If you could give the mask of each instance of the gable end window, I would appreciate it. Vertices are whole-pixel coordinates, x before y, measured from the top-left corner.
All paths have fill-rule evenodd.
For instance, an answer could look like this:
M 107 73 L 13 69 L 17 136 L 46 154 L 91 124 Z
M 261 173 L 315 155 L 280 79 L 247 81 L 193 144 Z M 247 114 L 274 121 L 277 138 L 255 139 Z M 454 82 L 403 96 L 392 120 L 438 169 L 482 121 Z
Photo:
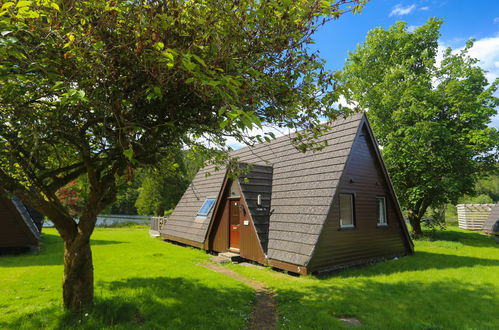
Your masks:
M 354 194 L 340 194 L 339 200 L 340 208 L 340 228 L 355 228 L 354 219 Z
M 383 196 L 379 196 L 376 198 L 377 202 L 377 225 L 380 226 L 387 226 L 387 221 L 386 202 L 386 198 Z
M 207 216 L 210 211 L 215 203 L 216 198 L 207 198 L 202 205 L 197 214 L 197 216 Z

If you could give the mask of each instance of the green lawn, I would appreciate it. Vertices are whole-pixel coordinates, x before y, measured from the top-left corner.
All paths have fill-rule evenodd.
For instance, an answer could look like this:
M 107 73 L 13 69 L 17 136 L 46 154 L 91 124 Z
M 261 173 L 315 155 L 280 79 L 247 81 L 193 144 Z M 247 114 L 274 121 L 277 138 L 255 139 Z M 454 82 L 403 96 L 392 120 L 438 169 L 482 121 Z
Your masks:
M 207 260 L 208 256 L 202 251 L 169 244 L 149 237 L 147 229 L 111 228 L 101 229 L 97 228 L 93 236 L 93 252 L 95 267 L 95 281 L 96 307 L 87 314 L 73 315 L 63 313 L 61 308 L 62 250 L 61 241 L 52 229 L 44 230 L 42 252 L 38 255 L 29 255 L 10 257 L 0 256 L 0 329 L 87 328 L 135 329 L 139 326 L 148 329 L 166 328 L 171 329 L 201 328 L 206 329 L 239 329 L 245 327 L 254 299 L 254 291 L 237 281 L 197 265 Z
M 280 327 L 285 329 L 306 328 L 324 329 L 341 326 L 335 318 L 340 317 L 357 317 L 368 329 L 499 329 L 499 246 L 492 238 L 476 233 L 463 231 L 451 226 L 445 231 L 436 233 L 431 240 L 427 239 L 415 241 L 416 255 L 380 263 L 367 267 L 349 270 L 327 277 L 319 279 L 314 277 L 296 278 L 266 269 L 260 270 L 237 266 L 229 266 L 238 273 L 262 282 L 274 289 L 278 303 Z
M 237 329 L 244 328 L 254 300 L 253 291 L 237 281 L 196 265 L 208 260 L 208 255 L 201 251 L 165 243 L 148 237 L 146 229 L 97 229 L 93 237 L 96 285 L 96 307 L 87 314 L 73 315 L 62 312 L 61 304 L 62 245 L 54 230 L 46 230 L 40 255 L 0 256 L 0 329 L 66 328 L 166 328 Z M 280 328 L 308 328 L 327 329 L 342 326 L 335 318 L 349 316 L 358 318 L 368 329 L 498 329 L 497 317 L 499 309 L 499 246 L 492 238 L 451 228 L 444 232 L 437 233 L 435 239 L 416 241 L 416 255 L 343 272 L 326 278 L 294 277 L 270 270 L 229 265 L 236 272 L 264 283 L 275 291 L 278 304 Z

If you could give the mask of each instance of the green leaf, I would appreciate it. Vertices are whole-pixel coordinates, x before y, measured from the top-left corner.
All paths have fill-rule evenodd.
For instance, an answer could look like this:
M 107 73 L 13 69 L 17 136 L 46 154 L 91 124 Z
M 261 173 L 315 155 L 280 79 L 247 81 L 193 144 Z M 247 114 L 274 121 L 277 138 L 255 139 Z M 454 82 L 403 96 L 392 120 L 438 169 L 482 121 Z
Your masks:
M 30 6 L 32 3 L 32 1 L 28 1 L 22 0 L 18 2 L 16 7 L 20 8 Z
M 199 63 L 204 67 L 208 67 L 207 66 L 203 59 L 202 59 L 198 56 L 194 54 L 191 54 L 192 57 Z
M 233 120 L 234 119 L 238 117 L 239 115 L 238 113 L 234 112 L 228 112 L 227 115 L 229 118 Z
M 166 62 L 167 67 L 172 68 L 173 68 L 174 64 L 174 57 L 175 51 L 174 51 L 171 49 L 166 49 L 166 50 L 162 52 L 163 61 Z
M 133 159 L 134 154 L 133 149 L 131 146 L 130 148 L 126 149 L 123 151 L 123 155 L 130 161 L 134 160 Z
M 182 64 L 185 69 L 191 72 L 195 70 L 197 67 L 197 65 L 191 61 L 191 56 L 189 55 L 184 55 L 182 58 Z
M 3 4 L 1 8 L 3 10 L 7 9 L 15 5 L 15 3 L 13 2 L 7 2 Z
M 154 48 L 158 50 L 159 51 L 163 50 L 164 46 L 164 43 L 162 42 L 157 42 L 154 46 Z

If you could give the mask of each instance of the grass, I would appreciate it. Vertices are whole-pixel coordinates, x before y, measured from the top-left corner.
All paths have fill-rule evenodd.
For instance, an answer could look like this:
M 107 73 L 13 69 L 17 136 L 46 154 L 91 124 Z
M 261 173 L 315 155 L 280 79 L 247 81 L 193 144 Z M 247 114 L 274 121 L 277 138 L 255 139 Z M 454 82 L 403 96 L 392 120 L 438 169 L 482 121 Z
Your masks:
M 95 268 L 95 306 L 92 310 L 79 314 L 64 313 L 61 306 L 62 252 L 61 241 L 53 229 L 44 230 L 41 253 L 34 255 L 0 256 L 0 329 L 36 329 L 40 328 L 59 329 L 94 329 L 98 328 L 119 329 L 134 329 L 138 327 L 149 329 L 167 328 L 172 329 L 200 328 L 205 329 L 237 329 L 244 328 L 254 300 L 254 291 L 237 281 L 197 265 L 209 259 L 203 251 L 168 244 L 149 237 L 147 230 L 143 228 L 97 228 L 93 236 L 93 253 Z
M 416 249 L 415 255 L 372 265 L 367 267 L 347 270 L 324 278 L 308 277 L 296 278 L 267 269 L 256 269 L 234 265 L 230 266 L 236 272 L 264 283 L 275 291 L 278 304 L 280 328 L 285 329 L 307 328 L 316 329 L 338 328 L 345 327 L 337 321 L 337 317 L 356 317 L 369 329 L 499 329 L 499 321 L 497 314 L 499 307 L 499 246 L 492 238 L 476 233 L 462 231 L 453 226 L 444 231 L 437 232 L 432 237 L 415 241 Z
M 61 309 L 62 243 L 53 230 L 47 230 L 43 237 L 42 253 L 35 255 L 0 256 L 0 329 L 21 329 L 44 328 L 56 329 L 87 328 L 130 329 L 139 327 L 149 329 L 240 329 L 245 328 L 254 298 L 252 290 L 237 281 L 199 266 L 209 258 L 204 252 L 165 243 L 148 237 L 146 228 L 98 228 L 93 237 L 96 286 L 96 306 L 86 314 L 67 314 Z M 369 329 L 499 329 L 497 314 L 499 307 L 499 246 L 489 237 L 451 227 L 447 231 L 434 233 L 433 237 L 416 241 L 416 255 L 360 268 L 347 270 L 327 277 L 294 277 L 265 268 L 259 269 L 234 265 L 227 266 L 240 274 L 264 283 L 275 292 L 278 305 L 279 329 L 327 329 L 344 327 L 336 318 L 341 317 L 356 317 Z

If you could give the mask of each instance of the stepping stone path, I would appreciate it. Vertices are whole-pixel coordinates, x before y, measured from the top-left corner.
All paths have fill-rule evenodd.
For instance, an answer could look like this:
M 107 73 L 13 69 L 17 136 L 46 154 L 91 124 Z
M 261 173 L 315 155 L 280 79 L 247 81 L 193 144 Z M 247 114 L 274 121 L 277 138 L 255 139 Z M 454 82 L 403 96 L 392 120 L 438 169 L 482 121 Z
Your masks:
M 257 282 L 242 276 L 218 264 L 207 263 L 202 265 L 205 267 L 216 272 L 229 276 L 253 288 L 256 292 L 256 301 L 250 320 L 249 325 L 247 329 L 252 330 L 260 330 L 275 329 L 277 320 L 276 309 L 276 304 L 273 295 L 266 286 L 259 282 Z

